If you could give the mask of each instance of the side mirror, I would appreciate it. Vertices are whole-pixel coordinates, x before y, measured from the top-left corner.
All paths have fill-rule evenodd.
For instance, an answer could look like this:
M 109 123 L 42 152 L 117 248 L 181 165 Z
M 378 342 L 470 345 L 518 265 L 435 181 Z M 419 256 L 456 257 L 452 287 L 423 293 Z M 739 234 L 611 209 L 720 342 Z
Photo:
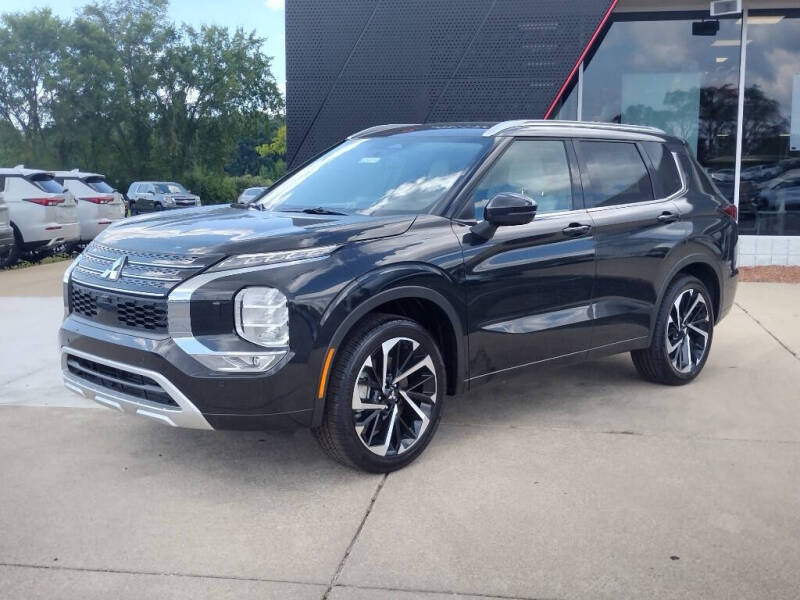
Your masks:
M 530 223 L 536 215 L 537 203 L 532 199 L 522 194 L 512 193 L 502 193 L 493 197 L 484 208 L 484 220 L 478 223 L 471 228 L 472 233 L 485 240 L 490 239 L 494 234 L 498 226 L 524 225 Z

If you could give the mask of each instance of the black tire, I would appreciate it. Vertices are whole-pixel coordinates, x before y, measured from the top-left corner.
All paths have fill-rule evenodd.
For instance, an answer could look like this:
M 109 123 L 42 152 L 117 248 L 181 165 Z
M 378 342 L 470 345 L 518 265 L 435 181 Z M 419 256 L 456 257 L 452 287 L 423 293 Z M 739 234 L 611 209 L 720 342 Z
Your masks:
M 14 235 L 13 238 L 12 245 L 0 254 L 0 268 L 9 268 L 18 262 L 22 252 L 22 241 L 21 236 L 16 227 L 12 225 Z
M 129 212 L 131 216 L 134 216 L 138 214 L 136 203 L 135 201 L 130 201 L 129 204 Z
M 633 363 L 639 374 L 646 380 L 667 385 L 683 385 L 693 380 L 702 370 L 708 358 L 712 345 L 714 325 L 714 312 L 712 298 L 703 282 L 692 276 L 684 275 L 675 279 L 668 288 L 660 306 L 650 347 L 630 352 Z M 679 297 L 682 297 L 681 304 L 688 315 L 673 312 L 674 306 Z M 680 326 L 675 324 L 676 313 L 679 320 L 695 319 L 692 323 L 693 327 L 686 325 Z M 689 350 L 683 355 L 683 345 L 671 353 L 667 350 L 675 344 L 689 344 Z M 692 293 L 700 294 L 703 306 L 699 304 L 691 311 L 696 298 Z M 699 329 L 706 331 L 705 345 L 700 353 L 699 348 L 700 343 L 704 338 Z M 707 320 L 700 322 L 704 312 Z
M 430 334 L 416 322 L 404 318 L 387 315 L 369 316 L 350 333 L 336 354 L 327 387 L 325 410 L 322 424 L 312 432 L 329 457 L 347 466 L 375 473 L 386 473 L 405 467 L 422 453 L 435 433 L 440 419 L 446 387 L 444 364 L 438 346 Z M 433 396 L 413 392 L 412 388 L 429 392 L 431 370 L 426 366 L 398 382 L 395 386 L 399 390 L 389 395 L 378 395 L 377 385 L 371 387 L 364 383 L 369 379 L 366 361 L 381 353 L 383 343 L 401 340 L 389 349 L 388 381 L 396 371 L 429 359 L 434 371 Z M 357 382 L 368 394 L 364 399 L 369 402 L 383 402 L 388 407 L 384 410 L 378 409 L 354 410 L 353 405 Z M 371 370 L 373 375 L 382 376 L 382 365 Z M 407 403 L 413 393 L 415 409 Z M 420 408 L 426 411 L 427 422 L 419 412 Z M 375 434 L 376 444 L 367 447 Z M 420 344 L 414 350 L 409 340 Z M 406 386 L 405 397 L 398 387 Z M 381 439 L 389 441 L 383 445 L 376 443 Z M 420 399 L 433 397 L 432 403 Z M 357 425 L 362 426 L 362 434 L 357 432 Z M 419 435 L 410 440 L 417 430 Z M 403 352 L 409 356 L 403 361 Z M 418 387 L 423 379 L 424 388 Z
M 154 206 L 154 210 L 157 212 L 162 211 L 164 210 L 163 205 L 159 203 L 156 203 Z

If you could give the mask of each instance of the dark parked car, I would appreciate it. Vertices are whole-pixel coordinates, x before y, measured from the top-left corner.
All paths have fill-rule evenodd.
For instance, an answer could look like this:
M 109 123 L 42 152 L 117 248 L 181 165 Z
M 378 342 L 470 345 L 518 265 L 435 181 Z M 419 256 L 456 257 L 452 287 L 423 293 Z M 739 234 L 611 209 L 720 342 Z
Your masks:
M 142 213 L 200 206 L 201 202 L 199 196 L 193 194 L 177 182 L 159 182 L 145 181 L 143 182 L 134 182 L 130 185 L 126 195 L 128 207 L 132 215 Z
M 731 309 L 736 286 L 737 211 L 716 190 L 682 141 L 653 128 L 549 121 L 521 121 L 487 125 L 394 125 L 365 129 L 280 181 L 254 204 L 218 206 L 118 223 L 101 234 L 68 270 L 63 283 L 67 313 L 60 332 L 64 379 L 69 388 L 110 407 L 177 426 L 223 429 L 255 429 L 290 426 L 311 427 L 327 452 L 342 463 L 383 473 L 407 465 L 423 451 L 435 432 L 446 397 L 537 365 L 563 364 L 629 351 L 637 370 L 647 380 L 678 386 L 698 376 L 708 358 L 715 324 Z

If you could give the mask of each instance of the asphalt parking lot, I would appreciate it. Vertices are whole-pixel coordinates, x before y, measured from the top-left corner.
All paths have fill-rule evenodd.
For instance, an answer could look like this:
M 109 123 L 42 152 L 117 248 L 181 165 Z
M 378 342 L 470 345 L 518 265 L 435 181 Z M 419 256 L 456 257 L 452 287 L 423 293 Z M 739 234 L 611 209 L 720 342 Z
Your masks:
M 425 454 L 407 469 L 387 476 L 365 475 L 327 461 L 307 431 L 254 433 L 178 430 L 92 406 L 61 387 L 55 336 L 61 316 L 60 275 L 66 263 L 0 273 L 0 459 L 0 598 L 330 598 L 334 599 L 545 598 L 798 598 L 800 576 L 800 285 L 742 283 L 732 314 L 717 328 L 707 369 L 692 385 L 678 388 L 659 387 L 639 380 L 626 354 L 563 370 L 540 370 L 449 400 L 440 430 Z

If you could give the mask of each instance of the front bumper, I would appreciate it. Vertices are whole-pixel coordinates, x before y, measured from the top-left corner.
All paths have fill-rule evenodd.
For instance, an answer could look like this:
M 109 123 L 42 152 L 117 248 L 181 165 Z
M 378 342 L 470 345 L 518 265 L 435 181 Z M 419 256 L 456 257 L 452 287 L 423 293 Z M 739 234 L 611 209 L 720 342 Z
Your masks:
M 208 370 L 181 349 L 171 338 L 95 323 L 71 313 L 64 321 L 59 333 L 65 386 L 71 390 L 99 403 L 122 412 L 147 417 L 179 427 L 247 430 L 286 429 L 311 426 L 316 384 L 308 378 L 308 367 L 301 363 L 289 362 L 274 374 L 227 374 Z M 94 383 L 68 370 L 65 362 L 71 356 L 77 356 L 130 373 L 141 375 L 157 382 L 177 406 L 170 407 L 146 401 Z
M 190 400 L 166 378 L 157 372 L 121 363 L 62 346 L 61 362 L 64 385 L 69 389 L 93 401 L 124 413 L 142 416 L 162 422 L 172 426 L 197 429 L 213 429 L 208 422 Z M 78 357 L 116 369 L 139 375 L 155 381 L 169 396 L 176 406 L 167 406 L 128 394 L 123 391 L 95 383 L 70 371 L 68 362 L 71 357 Z

